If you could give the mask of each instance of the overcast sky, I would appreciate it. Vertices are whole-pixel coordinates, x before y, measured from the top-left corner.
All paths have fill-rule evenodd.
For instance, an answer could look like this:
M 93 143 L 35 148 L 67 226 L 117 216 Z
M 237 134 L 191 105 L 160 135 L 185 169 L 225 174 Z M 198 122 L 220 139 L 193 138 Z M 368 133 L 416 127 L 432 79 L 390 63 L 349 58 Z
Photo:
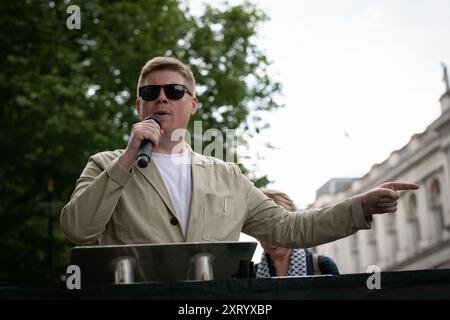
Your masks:
M 450 66 L 450 0 L 252 0 L 271 17 L 258 31 L 258 43 L 273 63 L 270 70 L 273 77 L 283 85 L 283 95 L 281 102 L 287 106 L 269 115 L 271 128 L 260 134 L 257 140 L 252 142 L 252 147 L 269 141 L 278 148 L 263 152 L 266 159 L 257 163 L 262 173 L 267 173 L 274 182 L 269 186 L 287 192 L 301 209 L 314 201 L 316 190 L 332 177 L 361 177 L 369 171 L 372 165 L 384 161 L 392 151 L 399 149 L 407 143 L 413 134 L 423 132 L 440 114 L 439 98 L 444 92 L 442 61 Z M 191 0 L 191 10 L 200 13 L 202 0 Z M 212 5 L 219 5 L 223 1 L 207 1 Z M 231 5 L 243 1 L 229 1 Z M 259 257 L 261 249 L 254 255 Z
M 279 100 L 287 106 L 269 115 L 271 128 L 262 133 L 252 147 L 269 141 L 278 148 L 264 152 L 266 160 L 258 162 L 258 167 L 274 181 L 270 186 L 287 192 L 301 208 L 315 200 L 315 191 L 332 177 L 360 177 L 369 171 L 372 165 L 383 161 L 395 150 L 405 145 L 413 134 L 421 132 L 440 114 L 439 98 L 444 92 L 441 62 L 450 63 L 450 1 L 442 0 L 252 0 L 271 17 L 258 31 L 258 43 L 272 62 L 271 71 L 273 77 L 282 83 L 284 96 Z M 191 0 L 191 7 L 194 12 L 200 10 L 203 1 Z M 223 1 L 207 1 L 213 5 Z M 228 1 L 233 5 L 243 1 Z

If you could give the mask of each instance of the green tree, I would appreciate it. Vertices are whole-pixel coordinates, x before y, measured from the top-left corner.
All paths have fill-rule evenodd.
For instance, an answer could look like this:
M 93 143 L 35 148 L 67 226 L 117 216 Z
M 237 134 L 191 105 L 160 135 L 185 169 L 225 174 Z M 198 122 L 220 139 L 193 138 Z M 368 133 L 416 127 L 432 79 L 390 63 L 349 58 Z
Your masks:
M 141 67 L 150 57 L 164 55 L 174 56 L 191 65 L 198 83 L 199 111 L 192 120 L 201 120 L 203 128 L 235 129 L 241 138 L 246 139 L 266 127 L 256 113 L 280 107 L 273 98 L 280 90 L 279 84 L 268 77 L 266 71 L 269 63 L 265 54 L 254 45 L 258 25 L 266 20 L 267 16 L 250 3 L 216 9 L 208 6 L 200 17 L 191 16 L 187 4 L 177 0 L 113 1 L 96 0 L 76 3 L 81 8 L 81 29 L 69 30 L 66 26 L 68 1 L 29 1 L 2 1 L 0 5 L 0 102 L 0 142 L 3 152 L 0 162 L 1 195 L 0 210 L 0 281 L 27 281 L 42 282 L 55 281 L 68 263 L 70 245 L 60 232 L 58 224 L 61 205 L 68 200 L 76 180 L 90 155 L 103 150 L 123 148 L 132 123 L 137 121 L 134 106 L 137 78 Z M 53 261 L 49 259 L 49 221 L 53 238 Z M 253 177 L 259 187 L 269 180 L 265 177 Z

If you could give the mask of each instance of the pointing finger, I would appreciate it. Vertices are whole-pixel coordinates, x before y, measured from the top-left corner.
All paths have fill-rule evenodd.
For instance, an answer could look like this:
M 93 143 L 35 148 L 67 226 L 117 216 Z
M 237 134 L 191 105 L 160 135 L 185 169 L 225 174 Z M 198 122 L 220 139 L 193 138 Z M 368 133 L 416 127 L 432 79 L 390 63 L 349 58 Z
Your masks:
M 386 188 L 394 190 L 415 190 L 419 188 L 419 185 L 412 183 L 405 183 L 393 182 L 390 182 L 383 184 L 379 187 L 384 188 Z

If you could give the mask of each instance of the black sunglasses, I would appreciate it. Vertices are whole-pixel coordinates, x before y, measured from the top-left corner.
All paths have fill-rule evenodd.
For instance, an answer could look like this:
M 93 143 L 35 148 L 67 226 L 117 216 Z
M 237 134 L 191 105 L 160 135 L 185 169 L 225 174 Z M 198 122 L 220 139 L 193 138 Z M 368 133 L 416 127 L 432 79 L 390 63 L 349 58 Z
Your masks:
M 183 98 L 185 92 L 192 96 L 192 95 L 186 86 L 181 84 L 169 84 L 165 85 L 148 85 L 139 87 L 139 97 L 146 101 L 153 101 L 157 99 L 160 94 L 161 87 L 163 89 L 165 94 L 168 99 L 173 100 L 179 100 Z

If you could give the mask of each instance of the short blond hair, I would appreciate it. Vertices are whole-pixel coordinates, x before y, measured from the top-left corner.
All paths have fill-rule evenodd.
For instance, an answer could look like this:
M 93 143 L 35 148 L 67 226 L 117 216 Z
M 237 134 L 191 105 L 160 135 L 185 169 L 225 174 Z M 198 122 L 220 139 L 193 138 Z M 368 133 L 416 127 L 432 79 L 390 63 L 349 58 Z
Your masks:
M 192 72 L 190 68 L 177 59 L 172 57 L 154 57 L 145 63 L 140 73 L 138 81 L 137 90 L 137 95 L 139 98 L 139 88 L 143 83 L 145 79 L 151 72 L 164 70 L 168 70 L 175 71 L 179 73 L 183 76 L 186 81 L 185 84 L 192 95 L 195 96 L 195 85 L 196 87 L 195 79 Z
M 270 198 L 277 204 L 289 211 L 297 211 L 297 209 L 292 199 L 286 194 L 280 191 L 273 189 L 262 189 L 263 193 Z

